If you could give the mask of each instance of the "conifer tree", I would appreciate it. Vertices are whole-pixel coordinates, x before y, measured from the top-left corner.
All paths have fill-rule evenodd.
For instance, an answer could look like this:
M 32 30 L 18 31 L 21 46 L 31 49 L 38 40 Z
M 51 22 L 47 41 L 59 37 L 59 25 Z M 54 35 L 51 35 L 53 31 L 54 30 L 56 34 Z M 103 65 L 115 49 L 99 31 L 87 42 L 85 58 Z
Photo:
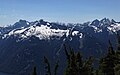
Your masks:
M 115 73 L 116 75 L 120 75 L 120 37 L 117 33 L 118 43 L 116 53 L 116 62 L 115 69 Z
M 83 62 L 81 53 L 79 51 L 76 56 L 76 60 L 77 68 L 79 71 L 78 70 L 78 75 L 80 75 L 80 73 L 82 73 Z
M 67 66 L 66 70 L 65 75 L 76 75 L 75 72 L 76 69 L 74 68 L 76 67 L 75 60 L 75 56 L 73 51 L 71 49 L 69 54 L 67 51 L 65 46 L 65 51 L 67 58 Z
M 45 56 L 44 58 L 44 63 L 46 64 L 45 68 L 46 72 L 46 75 L 51 75 L 50 64 L 47 58 Z
M 37 75 L 36 69 L 35 65 L 33 71 L 32 75 Z
M 93 61 L 93 57 L 89 57 L 89 59 L 84 62 L 81 73 L 83 75 L 93 75 L 93 69 L 92 65 Z
M 73 49 L 70 48 L 70 52 L 68 52 L 66 46 L 65 47 L 65 53 L 67 57 L 67 67 L 65 73 L 65 75 L 93 75 L 92 71 L 93 72 L 92 62 L 93 64 L 93 58 L 91 57 L 87 60 L 83 62 L 82 57 L 80 53 L 80 52 L 75 53 Z
M 115 58 L 116 60 L 115 55 L 115 51 L 113 49 L 111 42 L 109 40 L 109 46 L 107 55 L 100 60 L 100 68 L 105 75 L 115 75 L 114 66 L 115 68 Z
M 46 74 L 44 75 L 53 75 L 51 74 L 57 75 L 57 73 L 59 65 L 59 61 L 56 62 L 54 67 L 54 71 L 51 72 L 51 69 L 50 64 L 47 58 L 44 56 L 44 63 L 46 64 L 45 67 L 46 73 L 45 71 Z M 52 72 L 53 72 L 53 73 L 52 74 Z
M 57 72 L 59 65 L 58 63 L 60 62 L 58 60 L 57 63 L 55 65 L 54 71 L 54 75 L 57 75 Z

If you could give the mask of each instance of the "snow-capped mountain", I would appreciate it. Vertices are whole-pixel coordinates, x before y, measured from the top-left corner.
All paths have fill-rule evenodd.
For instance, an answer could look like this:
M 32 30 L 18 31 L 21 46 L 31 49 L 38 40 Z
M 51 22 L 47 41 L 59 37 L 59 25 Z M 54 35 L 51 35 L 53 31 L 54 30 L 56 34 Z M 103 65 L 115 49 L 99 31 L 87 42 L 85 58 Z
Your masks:
M 55 60 L 60 60 L 60 63 L 61 65 L 59 69 L 60 70 L 59 73 L 61 75 L 61 71 L 65 71 L 63 69 L 65 62 L 64 64 L 65 58 L 65 54 L 63 48 L 63 44 L 68 44 L 66 45 L 70 46 L 76 51 L 80 50 L 84 56 L 85 57 L 91 56 L 91 55 L 96 57 L 97 58 L 98 58 L 106 53 L 108 45 L 108 40 L 112 40 L 111 41 L 115 50 L 116 46 L 117 40 L 116 34 L 119 33 L 120 29 L 120 22 L 117 22 L 112 19 L 113 20 L 110 20 L 106 18 L 105 18 L 101 20 L 97 20 L 97 19 L 91 22 L 87 22 L 82 24 L 67 24 L 59 23 L 49 22 L 42 20 L 31 22 L 25 20 L 21 20 L 13 25 L 12 25 L 5 27 L 0 27 L 0 68 L 1 66 L 0 71 L 6 72 L 8 73 L 12 73 L 20 75 L 29 74 L 31 71 L 34 65 L 37 65 L 39 70 L 41 70 L 40 74 L 41 73 L 43 75 L 44 73 L 44 68 L 43 57 L 46 56 L 50 59 L 53 66 L 55 62 Z
M 67 38 L 70 32 L 72 35 L 72 36 L 76 36 L 75 35 L 79 34 L 79 31 L 73 31 L 72 33 L 69 31 L 71 30 L 66 28 L 64 29 L 60 28 L 56 26 L 55 27 L 50 23 L 46 22 L 46 24 L 42 24 L 41 22 L 37 22 L 33 23 L 31 21 L 30 25 L 27 21 L 22 20 L 24 21 L 21 20 L 20 21 L 14 24 L 13 26 L 16 28 L 12 30 L 5 34 L 4 35 L 3 37 L 2 35 L 2 39 L 5 39 L 10 37 L 11 36 L 17 37 L 23 39 L 21 40 L 27 39 L 32 36 L 38 37 L 40 40 L 45 39 L 52 39 L 53 38 L 54 40 L 55 36 L 57 40 L 57 38 L 61 38 L 64 34 Z M 82 37 L 82 32 L 81 35 L 80 37 Z M 62 26 L 60 27 L 64 27 L 66 26 Z M 21 24 L 23 25 L 20 25 Z

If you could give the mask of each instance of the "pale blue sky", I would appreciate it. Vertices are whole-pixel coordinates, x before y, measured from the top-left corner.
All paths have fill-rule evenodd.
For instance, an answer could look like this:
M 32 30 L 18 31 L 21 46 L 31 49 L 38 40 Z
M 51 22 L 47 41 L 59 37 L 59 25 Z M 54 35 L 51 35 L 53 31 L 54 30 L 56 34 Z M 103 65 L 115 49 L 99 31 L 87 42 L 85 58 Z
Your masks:
M 24 19 L 29 21 L 40 20 L 38 19 L 43 19 L 54 22 L 55 21 L 56 23 L 56 21 L 68 23 L 68 22 L 73 23 L 82 23 L 87 21 L 91 21 L 95 19 L 101 19 L 105 17 L 112 19 L 114 19 L 118 21 L 120 21 L 120 0 L 0 0 L 0 26 L 2 26 L 12 24 L 20 19 Z

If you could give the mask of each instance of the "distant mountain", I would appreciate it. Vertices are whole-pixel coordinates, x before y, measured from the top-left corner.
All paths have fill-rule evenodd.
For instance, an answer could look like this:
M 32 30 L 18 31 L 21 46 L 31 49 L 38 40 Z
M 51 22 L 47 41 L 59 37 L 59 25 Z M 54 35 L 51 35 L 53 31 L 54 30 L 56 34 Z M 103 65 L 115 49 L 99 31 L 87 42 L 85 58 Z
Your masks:
M 29 22 L 25 20 L 21 20 L 13 25 L 5 27 L 0 27 L 0 68 L 1 66 L 0 71 L 10 73 L 21 75 L 26 75 L 30 73 L 34 65 L 36 65 L 41 74 L 42 75 L 44 74 L 44 67 L 43 58 L 45 55 L 49 59 L 51 64 L 54 65 L 54 64 L 56 60 L 60 60 L 60 65 L 61 65 L 59 69 L 59 75 L 61 75 L 62 72 L 60 71 L 64 71 L 63 67 L 65 67 L 65 63 L 64 63 L 66 59 L 65 54 L 63 48 L 63 44 L 67 44 L 67 45 L 72 47 L 75 51 L 79 51 L 80 50 L 84 56 L 84 58 L 91 56 L 96 56 L 94 57 L 99 58 L 107 52 L 108 44 L 108 39 L 109 41 L 110 39 L 115 50 L 116 49 L 117 43 L 117 36 L 116 36 L 120 31 L 120 22 L 116 22 L 114 19 L 110 20 L 106 18 L 105 18 L 101 20 L 97 20 L 97 19 L 91 22 L 87 22 L 82 24 L 68 24 L 48 22 L 41 19 L 42 20 L 31 22 Z

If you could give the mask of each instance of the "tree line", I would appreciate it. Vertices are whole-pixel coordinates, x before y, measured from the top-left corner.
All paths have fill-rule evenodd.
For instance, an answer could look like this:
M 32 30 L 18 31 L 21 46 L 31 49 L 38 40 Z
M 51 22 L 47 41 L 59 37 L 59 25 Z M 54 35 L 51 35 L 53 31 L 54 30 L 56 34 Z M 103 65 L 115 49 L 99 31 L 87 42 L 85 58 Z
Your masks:
M 98 68 L 94 68 L 93 63 L 95 59 L 93 56 L 92 58 L 92 56 L 87 59 L 84 60 L 80 51 L 78 52 L 73 52 L 75 51 L 71 48 L 68 50 L 66 46 L 67 45 L 64 45 L 64 49 L 67 61 L 66 59 L 66 64 L 67 62 L 65 70 L 64 72 L 64 75 L 120 75 L 120 36 L 118 39 L 118 45 L 117 50 L 113 50 L 113 47 L 110 41 L 109 42 L 109 46 L 107 52 L 108 53 L 104 56 L 100 58 L 99 57 L 99 61 Z M 59 62 L 56 63 L 54 67 L 54 71 L 55 72 L 51 73 L 51 69 L 50 64 L 47 58 L 48 57 L 44 57 L 45 68 L 46 74 L 44 75 L 57 75 L 57 72 L 59 68 Z M 32 73 L 32 75 L 37 75 L 36 68 L 35 66 Z

